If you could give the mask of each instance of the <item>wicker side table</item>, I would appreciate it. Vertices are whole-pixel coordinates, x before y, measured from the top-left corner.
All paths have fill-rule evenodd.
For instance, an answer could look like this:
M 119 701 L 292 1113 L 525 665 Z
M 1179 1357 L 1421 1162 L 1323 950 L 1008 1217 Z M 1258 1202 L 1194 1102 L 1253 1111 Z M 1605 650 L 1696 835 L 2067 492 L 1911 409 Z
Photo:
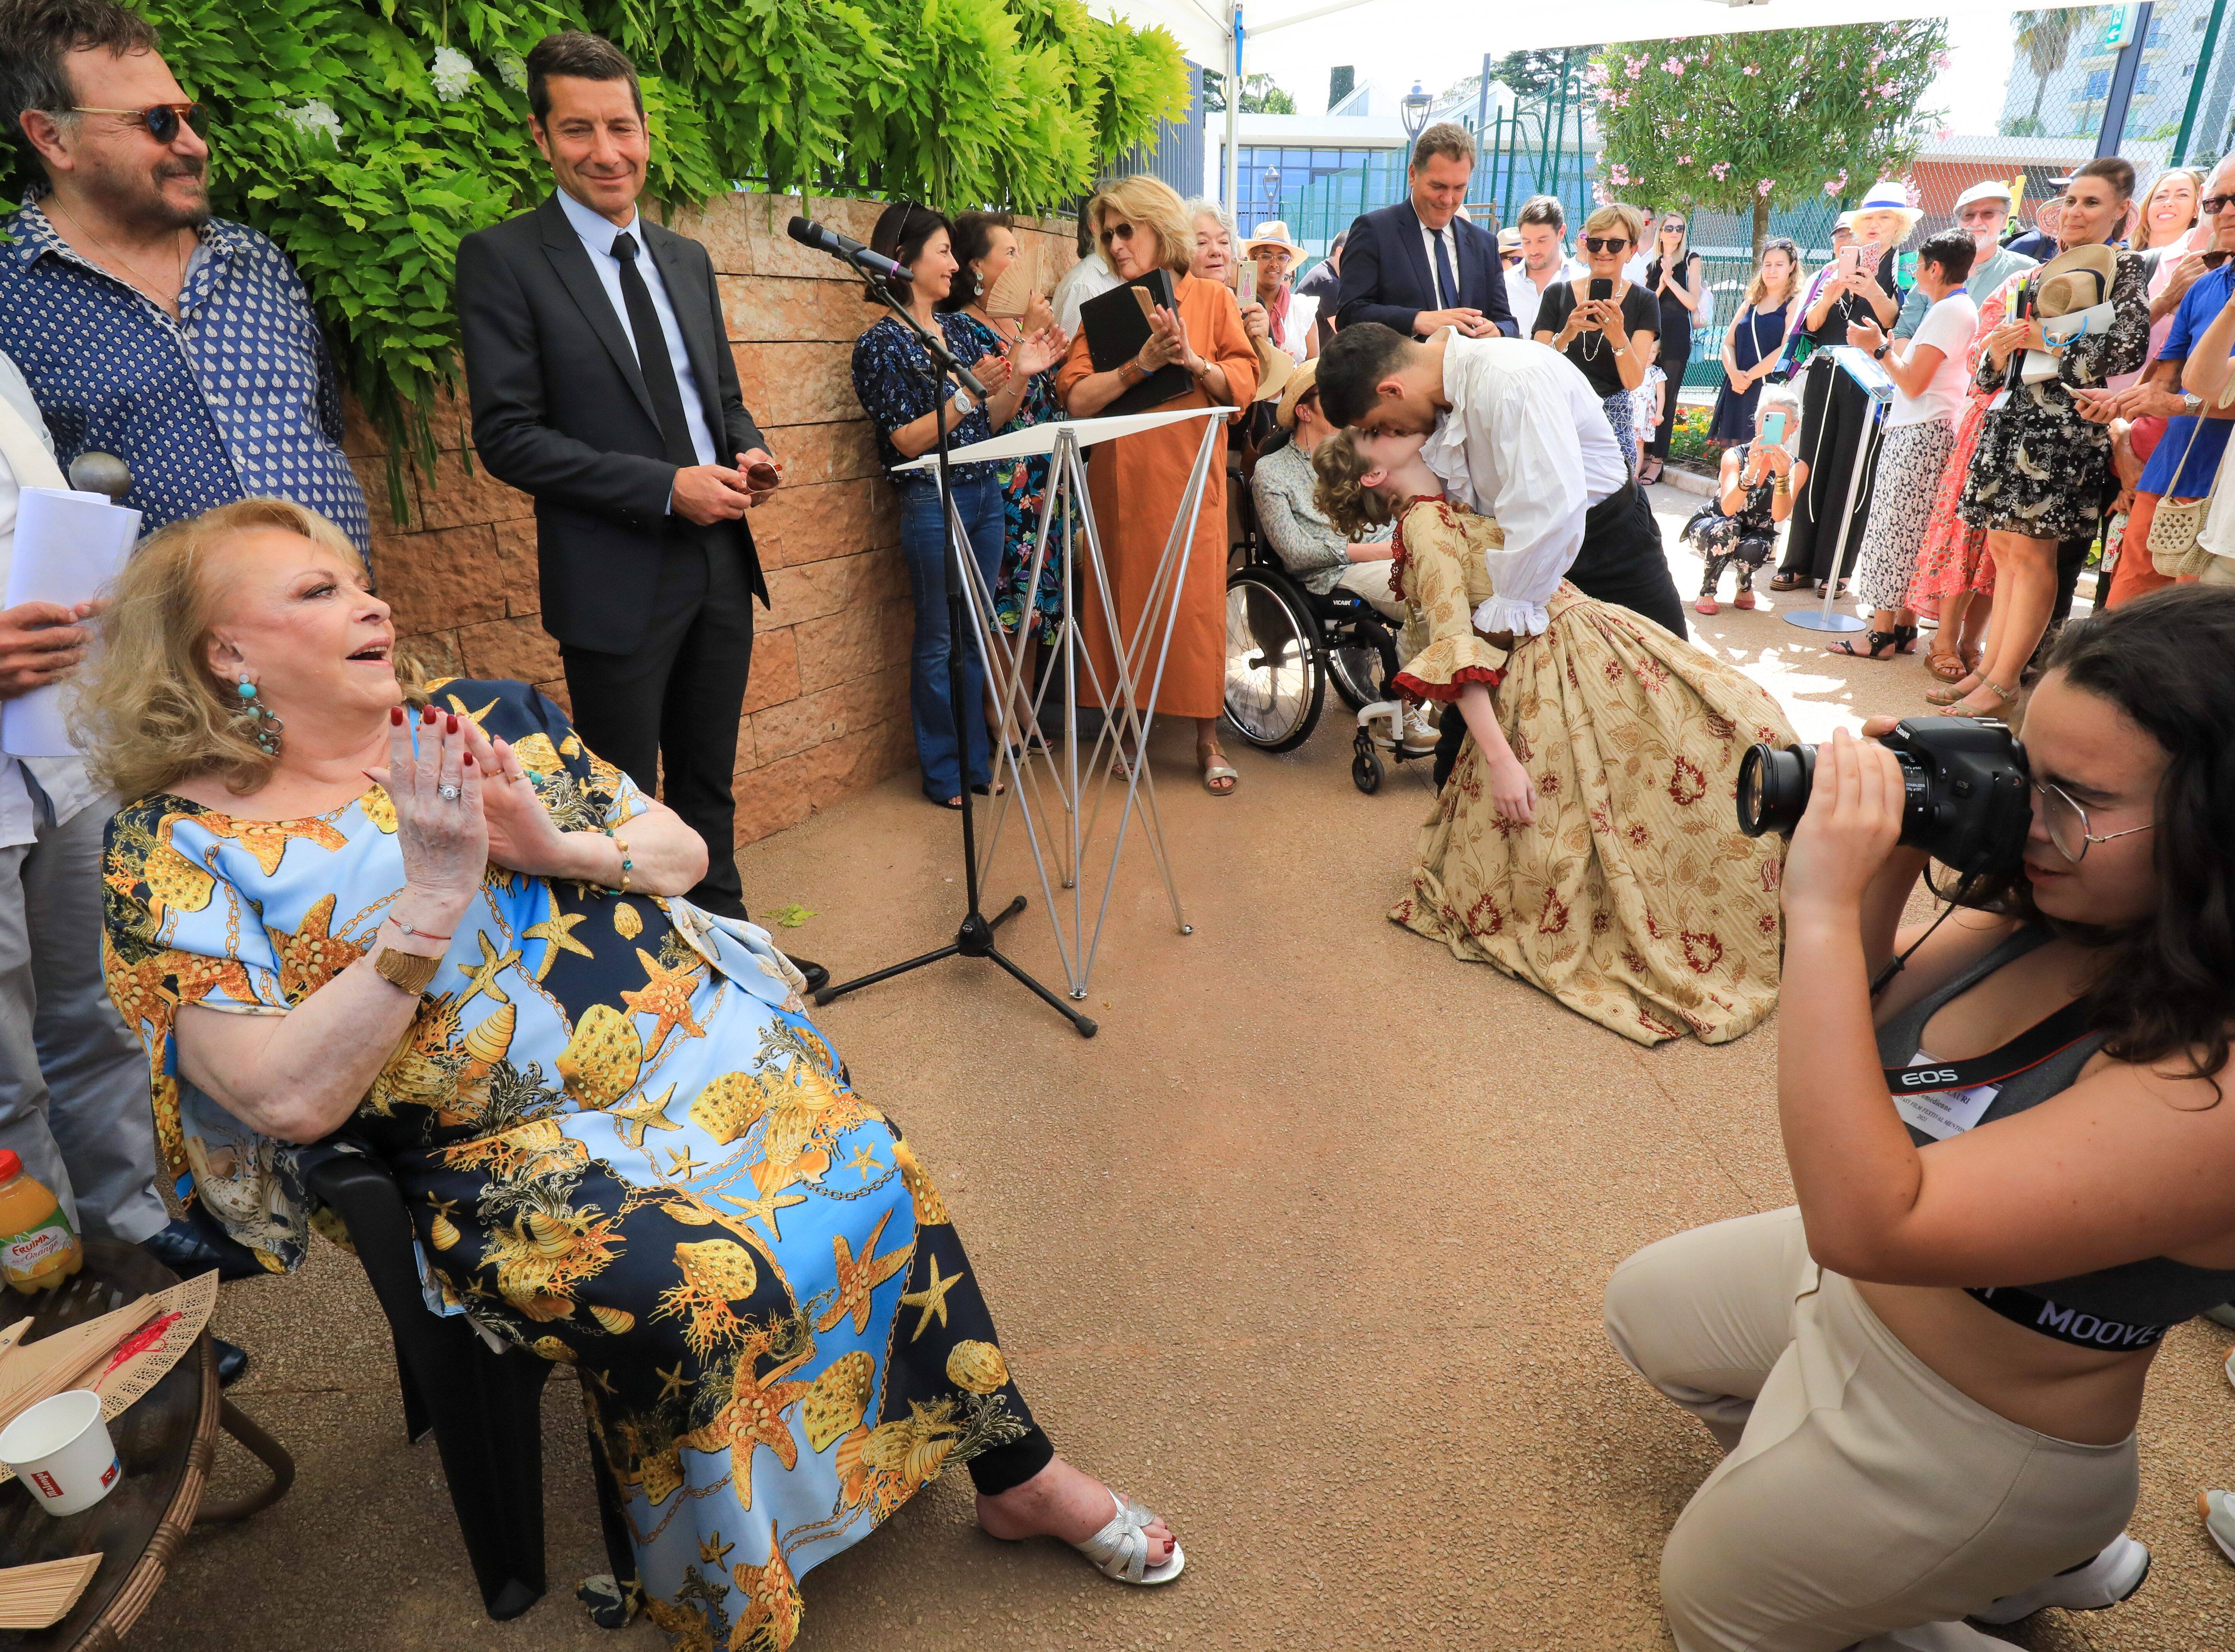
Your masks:
M 220 1394 L 212 1341 L 206 1330 L 194 1347 L 152 1390 L 109 1424 L 124 1472 L 116 1490 L 88 1511 L 58 1518 L 47 1515 L 18 1481 L 0 1487 L 0 1565 L 23 1564 L 100 1550 L 101 1566 L 69 1615 L 47 1629 L 0 1631 L 0 1649 L 41 1652 L 114 1652 L 153 1597 L 187 1532 L 196 1523 L 245 1518 L 285 1495 L 295 1472 L 290 1456 Z M 112 1240 L 88 1239 L 82 1271 L 61 1288 L 32 1300 L 0 1289 L 0 1328 L 30 1314 L 36 1321 L 31 1338 L 108 1313 L 134 1298 L 175 1285 L 177 1277 L 138 1246 Z M 203 1506 L 206 1480 L 221 1426 L 272 1471 L 272 1483 L 246 1497 L 222 1505 Z

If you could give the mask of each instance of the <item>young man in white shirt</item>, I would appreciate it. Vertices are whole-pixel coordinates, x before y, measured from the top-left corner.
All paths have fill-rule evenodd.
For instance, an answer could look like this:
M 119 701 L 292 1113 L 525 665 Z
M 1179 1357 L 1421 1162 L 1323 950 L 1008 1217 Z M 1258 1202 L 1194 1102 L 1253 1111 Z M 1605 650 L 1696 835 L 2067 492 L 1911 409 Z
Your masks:
M 1916 289 L 1928 296 L 1928 307 L 1911 338 L 1891 342 L 1873 319 L 1850 324 L 1847 342 L 1878 357 L 1894 382 L 1896 394 L 1885 414 L 1867 526 L 1853 577 L 1856 594 L 1875 610 L 1863 649 L 1840 638 L 1826 652 L 1878 660 L 1914 647 L 1917 616 L 1904 605 L 1920 547 L 1954 444 L 1954 429 L 1970 375 L 1965 357 L 1977 324 L 1977 307 L 1964 288 L 1978 249 L 1971 234 L 1954 228 L 1934 234 L 1919 248 Z
M 1588 274 L 1588 267 L 1564 252 L 1564 213 L 1557 198 L 1540 194 L 1524 203 L 1515 224 L 1523 255 L 1520 263 L 1504 272 L 1509 305 L 1524 339 L 1533 338 L 1537 312 L 1544 293 L 1556 282 L 1570 281 Z
M 1541 633 L 1549 621 L 1545 604 L 1564 577 L 1593 598 L 1629 607 L 1682 638 L 1688 631 L 1656 521 L 1613 434 L 1596 391 L 1566 357 L 1520 340 L 1468 338 L 1448 328 L 1417 343 L 1378 323 L 1345 326 L 1321 355 L 1316 377 L 1322 410 L 1331 423 L 1378 435 L 1426 436 L 1423 456 L 1456 502 L 1497 519 L 1505 536 L 1502 548 L 1487 553 L 1495 593 L 1475 612 L 1478 629 L 1521 639 Z M 1448 776 L 1465 732 L 1454 710 L 1447 712 L 1435 770 L 1438 786 Z

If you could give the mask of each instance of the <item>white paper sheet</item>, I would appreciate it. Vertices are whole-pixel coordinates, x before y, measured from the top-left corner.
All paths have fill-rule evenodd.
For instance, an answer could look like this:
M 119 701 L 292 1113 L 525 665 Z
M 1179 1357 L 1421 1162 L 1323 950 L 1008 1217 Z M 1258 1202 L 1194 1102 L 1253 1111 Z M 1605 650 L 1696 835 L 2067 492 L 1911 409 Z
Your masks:
M 23 488 L 19 498 L 14 546 L 4 597 L 8 608 L 35 600 L 70 606 L 94 600 L 121 569 L 139 534 L 141 512 L 112 504 L 105 495 L 65 489 Z M 76 754 L 65 724 L 74 690 L 66 683 L 35 690 L 0 705 L 0 752 L 16 757 L 66 757 Z

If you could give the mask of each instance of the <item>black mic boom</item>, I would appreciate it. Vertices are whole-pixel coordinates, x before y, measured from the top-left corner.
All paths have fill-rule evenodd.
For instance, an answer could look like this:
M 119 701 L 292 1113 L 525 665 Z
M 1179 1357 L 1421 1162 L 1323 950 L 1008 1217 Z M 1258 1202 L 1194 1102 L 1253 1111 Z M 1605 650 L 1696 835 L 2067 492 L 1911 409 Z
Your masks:
M 913 281 L 913 272 L 909 269 L 855 241 L 805 217 L 794 214 L 789 221 L 788 233 L 794 240 L 851 263 L 867 273 L 894 280 Z

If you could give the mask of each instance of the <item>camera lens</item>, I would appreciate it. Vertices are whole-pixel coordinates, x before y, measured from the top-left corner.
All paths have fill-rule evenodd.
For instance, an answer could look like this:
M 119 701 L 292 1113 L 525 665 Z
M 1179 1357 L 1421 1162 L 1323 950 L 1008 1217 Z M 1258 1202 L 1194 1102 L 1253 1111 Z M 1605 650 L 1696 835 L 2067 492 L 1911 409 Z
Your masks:
M 1737 786 L 1738 824 L 1742 833 L 1754 838 L 1773 831 L 1789 836 L 1797 825 L 1808 802 L 1816 757 L 1816 747 L 1802 744 L 1781 751 L 1765 743 L 1751 745 L 1742 760 Z

